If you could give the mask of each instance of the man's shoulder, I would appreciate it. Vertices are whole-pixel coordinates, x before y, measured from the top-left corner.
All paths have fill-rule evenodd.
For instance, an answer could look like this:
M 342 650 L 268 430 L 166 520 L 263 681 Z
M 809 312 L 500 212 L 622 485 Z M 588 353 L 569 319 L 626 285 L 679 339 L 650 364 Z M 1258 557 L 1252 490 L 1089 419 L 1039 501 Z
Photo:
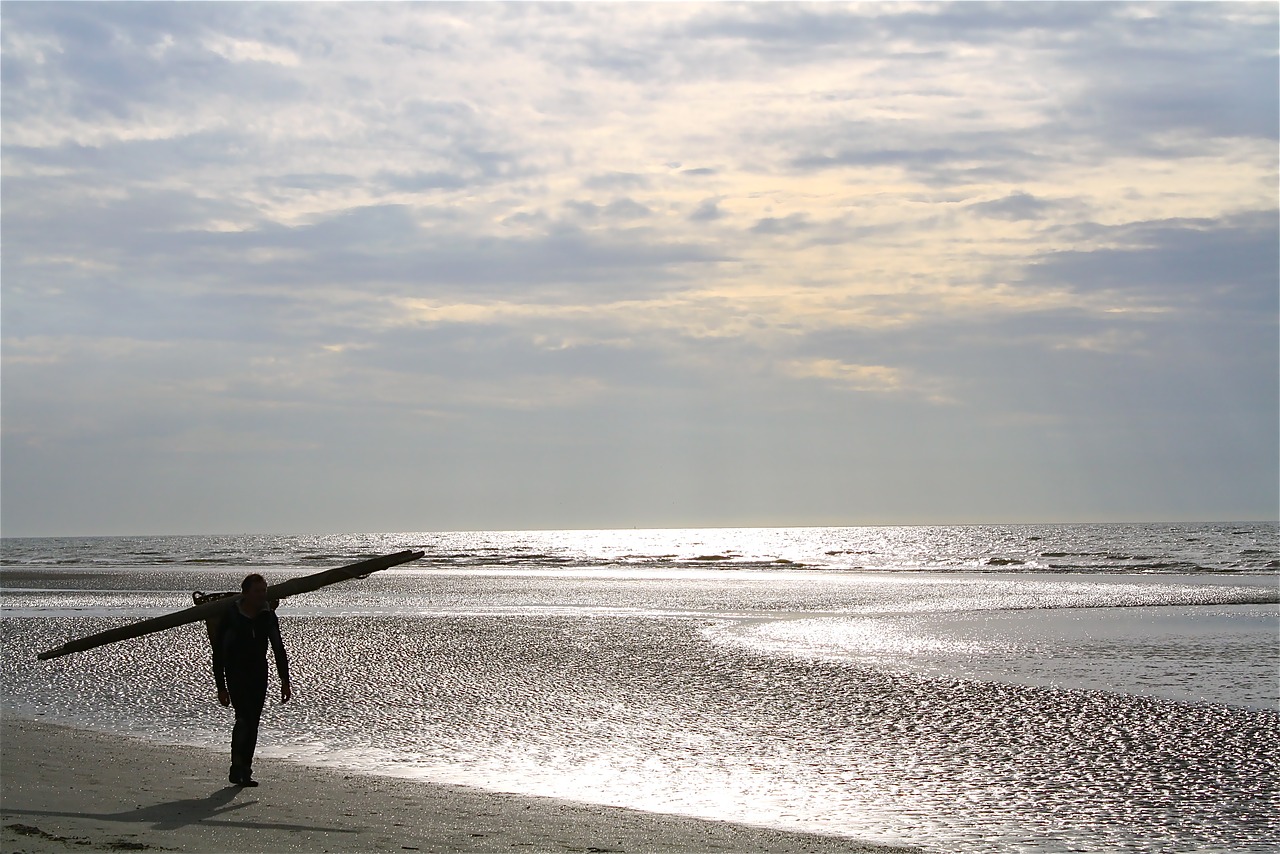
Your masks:
M 223 637 L 230 631 L 234 623 L 237 610 L 233 598 L 229 598 L 224 606 L 217 609 L 210 618 L 210 622 L 213 628 L 215 639 Z

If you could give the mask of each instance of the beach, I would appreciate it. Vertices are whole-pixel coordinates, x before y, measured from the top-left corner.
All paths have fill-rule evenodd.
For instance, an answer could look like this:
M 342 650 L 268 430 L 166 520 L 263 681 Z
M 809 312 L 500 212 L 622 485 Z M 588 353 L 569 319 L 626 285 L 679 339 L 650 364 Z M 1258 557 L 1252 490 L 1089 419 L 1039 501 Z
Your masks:
M 866 845 L 837 837 L 779 831 L 736 824 L 339 771 L 275 759 L 258 762 L 259 788 L 241 788 L 226 783 L 224 756 L 212 749 L 166 745 L 6 716 L 3 720 L 0 765 L 0 804 L 4 852 L 135 850 L 202 852 L 359 852 L 363 851 L 548 852 L 884 852 L 916 850 Z
M 0 784 L 6 852 L 140 845 L 177 850 L 577 850 L 582 851 L 859 850 L 859 844 L 985 854 L 1095 852 L 1271 852 L 1280 805 L 1276 626 L 1280 617 L 1272 528 L 1207 525 L 1191 529 L 1044 526 L 1024 529 L 483 533 L 461 534 L 6 541 L 0 591 L 0 714 L 5 720 Z M 194 591 L 231 590 L 252 569 L 276 582 L 405 547 L 427 552 L 423 561 L 285 601 L 279 611 L 293 679 L 293 700 L 265 709 L 255 771 L 263 786 L 239 793 L 225 784 L 232 713 L 217 702 L 204 626 L 190 625 L 50 660 L 36 657 L 68 640 L 183 608 Z

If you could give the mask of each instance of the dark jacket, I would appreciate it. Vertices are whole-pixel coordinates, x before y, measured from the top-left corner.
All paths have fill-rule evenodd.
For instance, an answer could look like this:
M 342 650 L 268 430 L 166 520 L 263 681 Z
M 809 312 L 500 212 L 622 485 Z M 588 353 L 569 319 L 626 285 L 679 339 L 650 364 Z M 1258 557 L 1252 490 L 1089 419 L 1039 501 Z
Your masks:
M 213 643 L 213 670 L 219 692 L 226 691 L 226 673 L 250 675 L 261 671 L 265 677 L 266 662 L 265 658 L 268 642 L 273 649 L 277 672 L 282 684 L 289 683 L 287 655 L 281 637 L 278 619 L 274 611 L 267 607 L 251 619 L 240 610 L 238 598 L 228 606 L 217 625 Z

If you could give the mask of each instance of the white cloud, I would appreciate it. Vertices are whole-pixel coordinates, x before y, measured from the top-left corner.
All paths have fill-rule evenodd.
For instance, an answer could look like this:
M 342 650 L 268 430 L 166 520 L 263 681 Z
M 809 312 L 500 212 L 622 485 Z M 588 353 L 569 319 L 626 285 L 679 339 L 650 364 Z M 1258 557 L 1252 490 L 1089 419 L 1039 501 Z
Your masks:
M 794 377 L 813 377 L 830 380 L 859 391 L 893 392 L 902 390 L 905 386 L 902 371 L 882 365 L 863 365 L 847 364 L 834 359 L 818 359 L 805 362 L 793 362 L 787 365 L 787 370 Z
M 1147 336 L 1139 331 L 1109 329 L 1097 334 L 1062 340 L 1053 345 L 1054 349 L 1063 350 L 1080 350 L 1110 355 L 1139 353 Z
M 785 374 L 796 378 L 824 380 L 836 386 L 850 391 L 883 394 L 904 394 L 921 397 L 934 404 L 948 404 L 956 401 L 945 393 L 939 381 L 921 378 L 908 370 L 882 365 L 849 364 L 836 359 L 793 360 L 784 366 Z
M 259 41 L 226 37 L 216 37 L 207 40 L 204 45 L 208 50 L 233 62 L 258 62 L 291 67 L 300 66 L 301 60 L 295 52 L 284 47 Z M 168 46 L 173 42 L 169 36 L 162 44 Z

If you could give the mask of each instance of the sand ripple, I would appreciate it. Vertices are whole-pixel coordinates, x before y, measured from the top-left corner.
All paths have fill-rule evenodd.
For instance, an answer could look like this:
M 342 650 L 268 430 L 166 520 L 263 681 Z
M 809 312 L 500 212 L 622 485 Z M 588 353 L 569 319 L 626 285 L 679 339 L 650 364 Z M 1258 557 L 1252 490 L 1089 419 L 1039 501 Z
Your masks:
M 898 675 L 846 663 L 767 655 L 707 639 L 717 621 L 706 617 L 609 614 L 340 617 L 299 615 L 284 620 L 299 689 L 297 704 L 270 710 L 263 738 L 277 753 L 448 782 L 855 835 L 869 840 L 920 843 L 978 851 L 1270 851 L 1277 830 L 1280 714 L 1112 694 Z M 66 660 L 59 668 L 28 664 L 21 653 L 38 648 L 51 623 L 67 635 L 91 629 L 97 618 L 1 621 L 8 705 L 27 712 L 44 711 L 177 740 L 224 741 L 230 720 L 212 701 L 211 679 L 186 650 L 203 648 L 196 631 L 155 636 Z

